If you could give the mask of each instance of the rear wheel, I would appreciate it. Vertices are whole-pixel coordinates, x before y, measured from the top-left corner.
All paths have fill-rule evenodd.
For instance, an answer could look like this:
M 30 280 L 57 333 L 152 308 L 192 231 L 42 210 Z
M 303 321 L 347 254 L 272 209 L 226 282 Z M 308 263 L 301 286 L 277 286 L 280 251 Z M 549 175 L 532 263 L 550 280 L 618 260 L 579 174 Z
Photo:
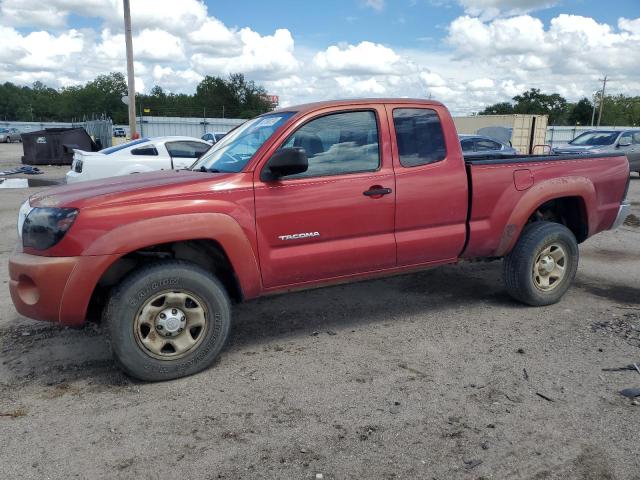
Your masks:
M 533 223 L 526 226 L 513 250 L 506 256 L 503 262 L 503 275 L 507 291 L 515 299 L 533 306 L 549 305 L 558 302 L 566 292 L 574 278 L 577 270 L 579 255 L 578 245 L 574 235 L 568 228 L 561 224 L 543 221 Z
M 159 262 L 140 269 L 128 276 L 113 292 L 105 309 L 104 318 L 114 356 L 124 371 L 131 376 L 148 381 L 160 381 L 191 375 L 211 365 L 225 344 L 230 330 L 231 316 L 230 302 L 227 293 L 219 281 L 204 269 L 186 262 L 172 260 Z

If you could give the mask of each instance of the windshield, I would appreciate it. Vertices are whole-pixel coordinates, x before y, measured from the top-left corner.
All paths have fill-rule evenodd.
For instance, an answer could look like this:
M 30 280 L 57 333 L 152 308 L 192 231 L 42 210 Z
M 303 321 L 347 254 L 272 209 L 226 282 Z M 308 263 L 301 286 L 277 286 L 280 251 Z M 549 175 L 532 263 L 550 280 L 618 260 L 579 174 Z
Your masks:
M 192 170 L 205 169 L 210 171 L 227 172 L 240 172 L 257 151 L 273 133 L 289 119 L 296 112 L 283 112 L 260 116 L 246 122 L 227 134 L 208 151 L 202 158 L 192 165 Z
M 610 145 L 614 143 L 619 133 L 620 132 L 588 132 L 580 135 L 573 140 L 569 142 L 570 145 L 585 146 L 595 146 Z
M 7 133 L 10 131 L 6 128 L 0 128 L 0 133 Z

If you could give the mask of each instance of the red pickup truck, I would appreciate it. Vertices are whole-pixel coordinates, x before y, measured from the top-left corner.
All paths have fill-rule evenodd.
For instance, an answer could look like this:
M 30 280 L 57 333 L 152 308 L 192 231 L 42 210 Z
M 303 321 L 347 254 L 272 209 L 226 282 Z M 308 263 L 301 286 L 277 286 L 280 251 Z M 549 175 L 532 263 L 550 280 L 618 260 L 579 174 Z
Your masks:
M 578 265 L 578 244 L 597 232 L 618 227 L 630 209 L 625 200 L 629 177 L 628 160 L 622 155 L 522 156 L 464 161 L 453 120 L 444 105 L 430 100 L 377 99 L 324 102 L 284 108 L 246 122 L 217 143 L 189 169 L 132 175 L 51 189 L 32 196 L 20 209 L 18 226 L 21 244 L 10 260 L 10 292 L 17 311 L 28 317 L 74 326 L 82 325 L 90 312 L 101 312 L 116 359 L 128 374 L 146 380 L 163 380 L 191 374 L 209 366 L 224 346 L 230 329 L 232 300 L 238 302 L 274 293 L 409 271 L 476 258 L 503 258 L 504 284 L 512 297 L 531 306 L 557 303 L 572 282 Z

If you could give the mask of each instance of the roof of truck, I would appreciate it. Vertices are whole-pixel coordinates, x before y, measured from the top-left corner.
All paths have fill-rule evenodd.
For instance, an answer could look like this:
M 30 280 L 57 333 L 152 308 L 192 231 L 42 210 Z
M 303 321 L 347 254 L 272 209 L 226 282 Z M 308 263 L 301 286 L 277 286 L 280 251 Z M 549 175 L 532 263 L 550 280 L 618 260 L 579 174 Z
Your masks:
M 268 113 L 293 112 L 303 113 L 328 107 L 347 106 L 353 105 L 354 106 L 374 104 L 417 104 L 429 106 L 443 106 L 442 103 L 434 100 L 405 98 L 364 98 L 360 99 L 351 99 L 333 100 L 294 105 L 280 108 Z

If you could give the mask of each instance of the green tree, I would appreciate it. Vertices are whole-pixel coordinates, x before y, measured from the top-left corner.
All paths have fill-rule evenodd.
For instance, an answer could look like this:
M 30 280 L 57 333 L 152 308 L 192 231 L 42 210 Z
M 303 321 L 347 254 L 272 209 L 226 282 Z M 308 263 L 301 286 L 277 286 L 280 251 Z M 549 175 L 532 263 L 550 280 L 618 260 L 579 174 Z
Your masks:
M 99 76 L 84 85 L 64 87 L 56 90 L 47 86 L 41 82 L 35 82 L 31 87 L 15 85 L 9 82 L 0 85 L 0 118 L 4 120 L 43 121 L 79 121 L 104 115 L 111 118 L 116 123 L 126 123 L 128 119 L 127 107 L 120 99 L 127 94 L 125 75 L 115 72 Z M 153 115 L 199 117 L 203 115 L 210 117 L 220 116 L 246 118 L 255 116 L 268 111 L 271 107 L 265 96 L 266 90 L 252 81 L 247 81 L 242 74 L 233 74 L 227 79 L 210 76 L 205 77 L 197 87 L 194 94 L 174 94 L 166 91 L 159 85 L 154 86 L 148 94 L 136 94 L 136 101 L 140 107 L 150 108 Z
M 569 104 L 568 125 L 590 125 L 591 120 L 593 112 L 593 105 L 591 101 L 587 98 L 583 98 L 574 104 Z

